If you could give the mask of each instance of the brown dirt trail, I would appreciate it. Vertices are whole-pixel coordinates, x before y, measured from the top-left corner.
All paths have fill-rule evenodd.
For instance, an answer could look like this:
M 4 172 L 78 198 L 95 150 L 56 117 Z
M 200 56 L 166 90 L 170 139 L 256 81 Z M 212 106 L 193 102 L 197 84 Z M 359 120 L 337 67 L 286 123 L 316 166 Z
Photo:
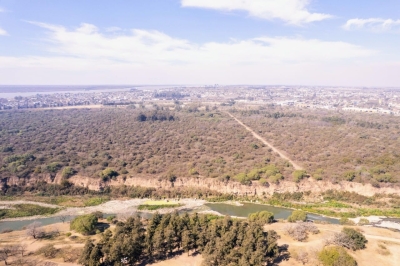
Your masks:
M 304 170 L 304 168 L 299 165 L 292 160 L 281 151 L 276 148 L 271 144 L 255 132 L 251 128 L 247 126 L 241 121 L 230 113 L 228 112 L 226 113 L 234 119 L 247 130 L 252 133 L 252 135 L 270 148 L 275 152 L 279 154 L 280 157 L 290 162 L 296 170 Z

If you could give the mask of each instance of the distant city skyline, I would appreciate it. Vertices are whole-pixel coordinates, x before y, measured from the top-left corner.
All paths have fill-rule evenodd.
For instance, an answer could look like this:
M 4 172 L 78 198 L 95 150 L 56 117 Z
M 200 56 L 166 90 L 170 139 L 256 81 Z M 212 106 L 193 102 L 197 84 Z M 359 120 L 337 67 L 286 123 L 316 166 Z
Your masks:
M 360 2 L 317 0 L 137 0 L 128 1 L 114 0 L 58 1 L 0 0 L 0 85 L 38 84 L 36 85 L 134 84 L 272 84 L 318 86 L 365 86 L 400 87 L 400 18 L 398 12 L 400 5 L 398 0 L 377 1 L 367 0 Z

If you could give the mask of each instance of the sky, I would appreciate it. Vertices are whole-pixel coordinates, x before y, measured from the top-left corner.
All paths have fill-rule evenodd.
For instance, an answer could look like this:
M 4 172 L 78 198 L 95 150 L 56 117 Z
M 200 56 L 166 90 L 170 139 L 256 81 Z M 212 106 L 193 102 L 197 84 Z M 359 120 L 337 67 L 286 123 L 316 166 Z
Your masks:
M 219 84 L 335 86 L 400 87 L 400 0 L 367 0 L 359 1 L 337 0 L 93 0 L 0 0 L 0 85 L 67 85 L 110 84 L 165 85 L 169 84 L 204 85 Z

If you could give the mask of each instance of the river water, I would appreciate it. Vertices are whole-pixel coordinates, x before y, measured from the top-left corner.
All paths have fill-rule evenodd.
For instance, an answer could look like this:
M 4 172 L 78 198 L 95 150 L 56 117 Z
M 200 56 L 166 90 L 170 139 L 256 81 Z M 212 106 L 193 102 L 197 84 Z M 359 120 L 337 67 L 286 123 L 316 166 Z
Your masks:
M 214 211 L 218 212 L 223 215 L 226 215 L 238 217 L 248 217 L 248 214 L 263 211 L 268 211 L 274 214 L 275 219 L 287 219 L 291 214 L 293 210 L 289 209 L 258 204 L 250 203 L 243 203 L 243 205 L 239 206 L 223 203 L 209 203 L 205 205 L 205 209 Z M 47 218 L 35 218 L 27 220 L 7 221 L 0 221 L 0 232 L 4 230 L 4 229 L 19 230 L 34 222 L 40 222 L 44 226 L 62 222 L 59 217 L 49 217 Z M 339 220 L 318 215 L 314 214 L 308 214 L 307 217 L 310 220 L 319 221 L 323 221 L 334 224 L 338 224 Z M 136 212 L 141 216 L 147 219 L 152 217 L 152 213 L 140 212 Z M 68 216 L 66 221 L 70 221 L 77 216 Z M 105 214 L 104 217 L 109 216 L 113 214 Z
M 30 224 L 34 222 L 39 222 L 43 226 L 49 225 L 57 223 L 61 223 L 60 217 L 48 217 L 46 218 L 37 218 L 26 220 L 4 221 L 0 221 L 0 232 L 1 232 L 6 229 L 9 229 L 14 231 L 17 230 L 21 230 L 23 229 Z M 148 219 L 152 217 L 152 213 L 148 213 L 136 212 L 136 213 L 145 218 Z M 66 220 L 64 221 L 68 222 L 75 218 L 77 216 L 67 216 Z M 105 218 L 115 214 L 104 214 L 103 217 Z
M 238 217 L 248 217 L 249 214 L 262 211 L 268 211 L 273 213 L 275 219 L 286 219 L 292 214 L 293 210 L 285 208 L 271 206 L 259 204 L 249 203 L 245 203 L 244 202 L 242 206 L 238 206 L 224 203 L 209 203 L 205 205 L 212 210 L 221 213 L 222 215 L 226 215 Z M 339 220 L 322 216 L 315 214 L 307 214 L 307 219 L 315 221 L 323 221 L 334 224 L 339 224 Z

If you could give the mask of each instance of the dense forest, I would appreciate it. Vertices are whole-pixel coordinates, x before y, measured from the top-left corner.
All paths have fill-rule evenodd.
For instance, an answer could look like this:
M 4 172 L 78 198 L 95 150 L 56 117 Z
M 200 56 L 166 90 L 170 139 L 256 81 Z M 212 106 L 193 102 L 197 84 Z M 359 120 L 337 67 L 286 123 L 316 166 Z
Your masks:
M 0 177 L 37 178 L 61 174 L 67 187 L 69 176 L 78 175 L 101 179 L 105 182 L 111 179 L 122 179 L 144 177 L 174 181 L 177 177 L 217 178 L 223 181 L 234 180 L 250 186 L 254 179 L 265 185 L 285 179 L 298 181 L 307 176 L 330 181 L 334 183 L 342 180 L 372 184 L 377 187 L 397 183 L 400 170 L 399 117 L 370 114 L 345 113 L 334 111 L 321 111 L 267 107 L 249 110 L 227 108 L 236 116 L 292 159 L 304 167 L 306 171 L 296 172 L 291 165 L 255 138 L 222 110 L 193 106 L 171 108 L 148 105 L 134 108 L 107 108 L 97 109 L 0 112 Z
M 132 217 L 123 222 L 118 222 L 114 231 L 106 230 L 97 244 L 90 240 L 86 243 L 79 262 L 83 265 L 88 266 L 113 265 L 136 265 L 140 263 L 163 260 L 183 252 L 192 253 L 201 253 L 204 259 L 204 265 L 238 265 L 261 266 L 273 261 L 279 256 L 279 249 L 277 243 L 279 237 L 275 231 L 263 231 L 262 224 L 256 221 L 237 220 L 229 217 L 219 218 L 207 215 L 187 214 L 180 216 L 176 213 L 163 215 L 155 214 L 152 219 L 143 221 L 140 217 Z
M 189 176 L 219 178 L 226 180 L 237 177 L 241 182 L 239 173 L 247 173 L 254 169 L 271 170 L 273 174 L 290 175 L 293 170 L 289 164 L 275 155 L 251 136 L 246 130 L 238 126 L 236 122 L 228 119 L 226 114 L 216 111 L 200 111 L 196 108 L 184 108 L 179 111 L 160 110 L 163 108 L 150 107 L 146 109 L 110 108 L 87 110 L 57 110 L 4 112 L 0 112 L 0 176 L 4 178 L 14 176 L 21 178 L 48 176 L 54 177 L 59 172 L 65 180 L 76 174 L 89 177 L 100 178 L 104 181 L 117 178 L 129 178 L 137 176 L 144 176 L 152 178 L 171 179 Z M 253 179 L 261 178 L 258 174 Z

